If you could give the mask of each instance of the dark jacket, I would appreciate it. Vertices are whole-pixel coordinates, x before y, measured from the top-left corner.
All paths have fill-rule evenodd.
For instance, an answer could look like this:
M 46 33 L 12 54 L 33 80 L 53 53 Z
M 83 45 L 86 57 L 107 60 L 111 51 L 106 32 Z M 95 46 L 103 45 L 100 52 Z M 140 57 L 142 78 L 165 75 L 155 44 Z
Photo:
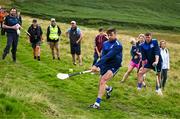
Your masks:
M 39 25 L 35 28 L 34 29 L 33 25 L 31 25 L 28 30 L 28 32 L 29 32 L 31 36 L 30 37 L 30 41 L 31 43 L 35 43 L 41 41 L 41 38 L 43 33 L 41 27 Z

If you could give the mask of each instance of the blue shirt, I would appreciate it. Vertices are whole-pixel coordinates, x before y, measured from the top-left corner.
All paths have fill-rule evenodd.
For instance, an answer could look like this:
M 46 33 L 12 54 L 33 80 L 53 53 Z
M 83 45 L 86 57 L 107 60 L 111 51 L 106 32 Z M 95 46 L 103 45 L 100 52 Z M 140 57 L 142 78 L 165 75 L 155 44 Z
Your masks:
M 159 62 L 162 62 L 162 59 L 160 53 L 160 48 L 156 39 L 153 39 L 149 42 L 151 43 L 144 42 L 141 46 L 142 59 L 143 61 L 145 60 L 149 61 L 147 62 L 151 64 L 155 61 L 155 56 L 158 55 L 159 57 Z
M 19 19 L 17 17 L 7 16 L 5 19 L 5 20 L 4 24 L 8 26 L 15 26 L 13 25 L 19 24 Z M 13 29 L 5 29 L 7 33 L 16 33 L 17 31 Z
M 102 66 L 106 66 L 108 67 L 110 66 L 115 68 L 119 68 L 121 66 L 122 58 L 122 52 L 123 48 L 120 42 L 116 39 L 117 40 L 109 41 L 105 41 L 103 44 L 102 55 L 101 59 L 94 65 L 101 68 Z

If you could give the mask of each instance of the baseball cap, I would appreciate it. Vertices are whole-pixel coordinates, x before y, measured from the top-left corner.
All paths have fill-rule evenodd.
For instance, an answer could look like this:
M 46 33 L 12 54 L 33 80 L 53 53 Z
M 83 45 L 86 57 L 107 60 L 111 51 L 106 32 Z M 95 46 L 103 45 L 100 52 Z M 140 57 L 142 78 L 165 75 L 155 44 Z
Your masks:
M 71 21 L 71 24 L 76 24 L 76 21 Z
M 55 18 L 51 18 L 51 21 L 56 21 Z

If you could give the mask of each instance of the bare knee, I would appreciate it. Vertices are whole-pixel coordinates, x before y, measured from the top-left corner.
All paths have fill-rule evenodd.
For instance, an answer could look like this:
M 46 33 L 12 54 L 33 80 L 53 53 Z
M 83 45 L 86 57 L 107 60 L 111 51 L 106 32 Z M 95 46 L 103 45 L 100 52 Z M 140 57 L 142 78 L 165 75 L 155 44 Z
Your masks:
M 41 46 L 36 46 L 36 50 L 37 48 L 39 51 L 40 47 Z
M 106 77 L 102 77 L 100 81 L 100 85 L 105 85 L 107 81 L 107 78 Z

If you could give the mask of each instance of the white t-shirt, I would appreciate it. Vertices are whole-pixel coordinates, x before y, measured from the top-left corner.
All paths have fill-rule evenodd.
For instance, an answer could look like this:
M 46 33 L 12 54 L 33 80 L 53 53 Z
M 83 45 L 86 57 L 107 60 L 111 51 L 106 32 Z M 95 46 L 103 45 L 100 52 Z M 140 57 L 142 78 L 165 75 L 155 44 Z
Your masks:
M 162 65 L 162 69 L 169 69 L 170 67 L 169 54 L 169 52 L 167 48 L 164 49 L 160 48 L 160 51 L 163 62 Z

